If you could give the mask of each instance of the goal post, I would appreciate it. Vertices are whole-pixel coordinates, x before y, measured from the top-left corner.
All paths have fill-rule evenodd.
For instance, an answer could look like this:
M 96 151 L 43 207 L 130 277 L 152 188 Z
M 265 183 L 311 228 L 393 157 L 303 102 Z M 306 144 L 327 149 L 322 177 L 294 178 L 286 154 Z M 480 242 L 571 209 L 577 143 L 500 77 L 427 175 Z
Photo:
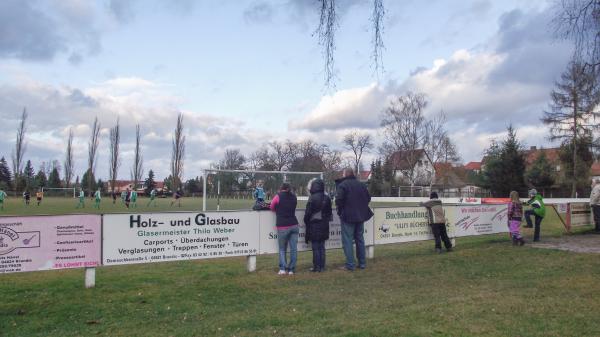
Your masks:
M 76 198 L 76 189 L 75 187 L 63 188 L 56 188 L 42 187 L 42 189 L 41 189 L 44 194 L 44 196 L 60 196 Z
M 310 179 L 318 177 L 323 178 L 323 172 L 287 171 L 244 170 L 207 169 L 203 169 L 203 173 L 202 206 L 203 211 L 206 211 L 207 194 L 208 181 L 211 174 L 217 175 L 222 174 L 224 180 L 235 181 L 239 184 L 248 187 L 250 184 L 252 192 L 257 181 L 261 180 L 271 189 L 278 188 L 281 183 L 288 182 L 294 186 L 303 187 L 307 184 Z M 216 182 L 212 182 L 212 188 L 216 189 L 217 201 L 217 207 L 219 208 L 220 197 L 222 188 L 221 179 L 218 177 Z M 250 193 L 250 188 L 246 188 L 243 192 Z

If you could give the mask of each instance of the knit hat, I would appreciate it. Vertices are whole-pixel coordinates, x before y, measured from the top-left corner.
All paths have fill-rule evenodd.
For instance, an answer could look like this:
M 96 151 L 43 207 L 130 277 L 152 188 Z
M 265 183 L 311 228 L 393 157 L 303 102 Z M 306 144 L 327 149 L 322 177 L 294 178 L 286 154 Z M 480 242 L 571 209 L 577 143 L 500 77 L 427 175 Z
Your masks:
M 438 199 L 438 195 L 437 192 L 431 192 L 430 195 L 430 199 Z

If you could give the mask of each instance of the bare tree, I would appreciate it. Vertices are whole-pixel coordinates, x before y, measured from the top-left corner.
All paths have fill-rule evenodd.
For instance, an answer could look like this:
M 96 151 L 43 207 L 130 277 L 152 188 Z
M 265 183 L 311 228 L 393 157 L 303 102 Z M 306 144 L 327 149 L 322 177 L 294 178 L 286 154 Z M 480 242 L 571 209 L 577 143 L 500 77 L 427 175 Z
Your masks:
M 184 166 L 185 148 L 185 135 L 183 135 L 183 114 L 179 113 L 177 120 L 176 129 L 175 127 L 172 143 L 171 173 L 173 181 L 173 189 L 178 190 L 181 186 L 181 184 Z
M 23 167 L 23 161 L 24 155 L 26 148 L 25 135 L 26 137 L 26 123 L 28 115 L 25 107 L 22 112 L 21 119 L 17 131 L 15 146 L 15 149 L 12 155 L 13 170 L 15 183 L 15 191 L 18 191 L 18 186 L 20 177 Z
M 119 168 L 121 164 L 119 149 L 120 151 L 120 126 L 119 119 L 117 119 L 117 123 L 114 127 L 110 129 L 110 147 L 109 170 L 109 176 L 111 188 L 111 192 L 114 193 L 115 191 L 117 177 Z
M 290 166 L 294 156 L 296 149 L 296 145 L 289 140 L 284 143 L 275 141 L 268 143 L 268 144 L 272 151 L 271 155 L 271 159 L 275 170 L 280 171 Z
M 550 125 L 550 140 L 561 140 L 566 144 L 571 144 L 572 156 L 572 197 L 575 197 L 577 181 L 577 157 L 579 142 L 590 136 L 594 130 L 598 130 L 600 126 L 596 123 L 596 119 L 600 114 L 596 109 L 600 103 L 600 96 L 596 93 L 595 82 L 595 76 L 590 69 L 577 62 L 572 62 L 561 76 L 560 81 L 555 84 L 556 88 L 551 93 L 550 111 L 545 111 L 542 120 L 544 124 Z
M 97 157 L 97 149 L 99 145 L 100 124 L 97 117 L 96 117 L 92 126 L 92 131 L 88 145 L 88 189 L 91 193 L 93 188 L 94 182 L 95 172 L 95 168 Z
M 247 163 L 249 168 L 253 170 L 276 170 L 272 157 L 267 148 L 263 147 L 252 153 L 248 159 Z
M 591 67 L 596 72 L 600 64 L 600 0 L 561 0 L 559 4 L 554 21 L 556 32 L 559 37 L 573 41 L 575 46 L 575 60 L 586 68 Z
M 73 148 L 73 131 L 70 127 L 69 134 L 67 143 L 66 154 L 64 163 L 65 179 L 65 185 L 68 189 L 73 176 L 74 167 Z
M 455 146 L 449 137 L 445 127 L 447 119 L 444 112 L 440 111 L 439 113 L 425 123 L 425 134 L 424 149 L 433 164 L 441 163 L 454 162 L 460 160 Z
M 371 136 L 367 134 L 362 134 L 356 131 L 354 131 L 345 135 L 343 139 L 343 143 L 346 149 L 351 150 L 354 155 L 354 160 L 353 167 L 358 174 L 360 168 L 360 164 L 363 153 L 372 149 L 374 145 L 372 141 Z
M 241 153 L 239 149 L 229 149 L 225 151 L 223 159 L 219 163 L 219 168 L 227 170 L 241 170 L 245 169 L 246 160 L 245 156 Z
M 403 96 L 399 96 L 396 101 L 391 102 L 390 106 L 383 112 L 381 125 L 384 129 L 383 135 L 385 140 L 382 149 L 386 157 L 390 156 L 395 153 L 401 154 L 401 159 L 406 165 L 406 170 L 401 171 L 404 177 L 412 186 L 421 178 L 417 169 L 417 164 L 422 156 L 422 152 L 417 150 L 423 149 L 427 139 L 426 121 L 423 114 L 423 111 L 427 105 L 426 95 L 419 93 L 415 93 L 409 92 Z
M 134 161 L 133 166 L 131 172 L 132 179 L 134 182 L 134 189 L 137 185 L 142 179 L 143 173 L 143 158 L 141 152 L 141 137 L 140 126 L 138 123 L 136 126 L 136 142 L 134 156 Z

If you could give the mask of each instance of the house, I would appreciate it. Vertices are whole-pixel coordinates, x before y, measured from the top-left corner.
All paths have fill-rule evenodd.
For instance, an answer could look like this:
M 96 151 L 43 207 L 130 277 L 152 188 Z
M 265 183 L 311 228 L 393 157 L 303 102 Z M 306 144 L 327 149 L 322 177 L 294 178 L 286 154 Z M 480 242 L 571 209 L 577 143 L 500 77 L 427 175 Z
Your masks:
M 364 182 L 368 182 L 371 177 L 371 171 L 360 171 L 357 178 L 358 178 L 359 181 Z
M 560 148 L 541 148 L 539 149 L 535 146 L 531 146 L 529 150 L 524 150 L 523 153 L 525 159 L 526 169 L 527 170 L 529 169 L 542 153 L 544 153 L 548 161 L 554 168 L 556 173 L 561 172 L 561 164 L 559 154 Z
M 423 149 L 418 149 L 414 150 L 409 150 L 397 151 L 391 154 L 391 160 L 395 178 L 399 181 L 407 185 L 415 186 L 429 186 L 434 176 L 434 168 L 429 157 Z
M 592 179 L 600 179 L 600 162 L 594 162 L 591 167 L 591 171 L 590 176 L 591 174 Z
M 115 180 L 115 192 L 120 193 L 129 189 L 131 190 L 135 183 L 131 180 Z M 139 194 L 143 194 L 145 189 L 144 183 L 145 182 L 141 181 L 136 184 L 136 190 Z M 160 181 L 155 181 L 155 187 L 159 193 L 165 190 L 164 182 Z M 108 193 L 112 193 L 111 184 L 109 180 L 106 184 L 106 190 Z
M 465 168 L 460 166 L 456 167 L 449 163 L 434 163 L 435 177 L 432 184 L 432 187 L 442 188 L 440 189 L 450 188 L 461 189 L 467 185 L 466 178 L 467 172 Z
M 478 162 L 472 161 L 464 165 L 464 169 L 468 171 L 474 172 L 474 173 L 478 174 L 481 172 L 482 168 L 482 162 Z

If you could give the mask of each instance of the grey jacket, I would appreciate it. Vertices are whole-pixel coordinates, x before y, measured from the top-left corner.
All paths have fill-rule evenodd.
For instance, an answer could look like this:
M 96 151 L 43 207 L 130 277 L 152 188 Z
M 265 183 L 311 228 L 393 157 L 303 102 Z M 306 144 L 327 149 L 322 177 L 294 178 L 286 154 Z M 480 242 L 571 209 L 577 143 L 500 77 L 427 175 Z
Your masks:
M 432 199 L 425 202 L 421 202 L 419 205 L 427 208 L 428 214 L 428 218 L 429 224 L 445 224 L 446 220 L 441 200 L 437 199 Z
M 596 184 L 592 189 L 590 196 L 590 205 L 600 205 L 600 184 Z

